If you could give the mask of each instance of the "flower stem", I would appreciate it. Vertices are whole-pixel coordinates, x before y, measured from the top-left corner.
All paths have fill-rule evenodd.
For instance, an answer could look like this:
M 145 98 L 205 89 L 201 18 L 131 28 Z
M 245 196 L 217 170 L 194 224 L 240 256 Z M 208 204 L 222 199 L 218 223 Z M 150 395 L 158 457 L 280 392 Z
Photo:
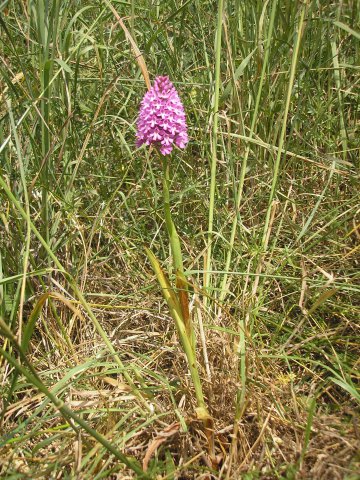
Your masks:
M 173 223 L 170 207 L 170 195 L 169 191 L 170 179 L 170 167 L 169 162 L 165 156 L 163 158 L 163 188 L 164 206 L 165 220 L 170 242 L 174 265 L 176 274 L 183 274 L 183 264 L 180 241 L 174 222 Z
M 181 310 L 182 318 L 190 344 L 195 353 L 195 336 L 189 310 L 188 287 L 184 272 L 180 240 L 174 223 L 171 215 L 170 202 L 170 194 L 169 190 L 170 182 L 170 163 L 164 156 L 163 161 L 163 167 L 164 171 L 163 178 L 163 186 L 164 204 L 165 220 L 170 242 L 176 278 L 176 285 L 178 298 Z
M 163 191 L 165 222 L 169 237 L 174 267 L 176 275 L 176 293 L 172 287 L 166 275 L 162 270 L 158 261 L 151 251 L 145 247 L 146 252 L 161 287 L 163 295 L 168 305 L 172 317 L 174 321 L 179 335 L 179 339 L 187 359 L 189 368 L 195 391 L 197 402 L 197 408 L 196 410 L 197 418 L 203 422 L 205 432 L 208 442 L 210 460 L 215 463 L 215 454 L 213 424 L 213 420 L 208 411 L 203 392 L 202 385 L 197 363 L 194 331 L 189 311 L 188 288 L 184 273 L 180 239 L 171 215 L 170 202 L 170 163 L 164 155 L 162 158 L 163 170 Z
M 215 455 L 213 424 L 213 420 L 208 411 L 205 398 L 203 392 L 201 380 L 197 364 L 196 355 L 196 351 L 192 342 L 193 337 L 189 336 L 180 306 L 172 288 L 166 275 L 161 268 L 159 262 L 151 251 L 145 247 L 146 252 L 161 288 L 165 300 L 169 308 L 172 317 L 175 323 L 183 350 L 186 356 L 194 388 L 197 401 L 197 405 L 196 412 L 197 418 L 203 422 L 205 433 L 208 441 L 209 451 L 209 456 L 213 462 Z

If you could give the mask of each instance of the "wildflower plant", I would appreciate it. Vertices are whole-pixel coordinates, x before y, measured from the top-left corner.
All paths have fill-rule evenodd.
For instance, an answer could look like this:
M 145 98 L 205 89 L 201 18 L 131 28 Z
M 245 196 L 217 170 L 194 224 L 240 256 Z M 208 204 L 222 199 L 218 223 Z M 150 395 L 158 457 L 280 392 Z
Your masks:
M 150 250 L 146 248 L 147 255 L 155 272 L 172 317 L 175 323 L 181 344 L 187 358 L 189 368 L 194 386 L 198 406 L 196 410 L 197 416 L 203 422 L 208 440 L 210 457 L 214 459 L 213 422 L 207 408 L 203 392 L 196 359 L 196 349 L 194 331 L 189 312 L 188 287 L 184 272 L 180 240 L 171 214 L 170 203 L 170 162 L 168 157 L 172 152 L 175 145 L 183 150 L 188 142 L 188 137 L 185 113 L 183 105 L 175 88 L 167 76 L 160 76 L 155 79 L 154 84 L 144 96 L 141 105 L 137 126 L 137 146 L 146 145 L 152 145 L 160 154 L 163 167 L 163 194 L 165 221 L 171 248 L 174 269 L 176 276 L 176 288 L 172 287 L 167 275 L 163 271 L 156 257 Z

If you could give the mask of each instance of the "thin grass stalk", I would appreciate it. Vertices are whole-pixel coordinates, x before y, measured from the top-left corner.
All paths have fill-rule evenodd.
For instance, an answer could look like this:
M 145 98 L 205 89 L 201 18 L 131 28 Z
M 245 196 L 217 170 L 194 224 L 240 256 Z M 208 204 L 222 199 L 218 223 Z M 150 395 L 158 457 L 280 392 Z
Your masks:
M 301 453 L 300 452 L 300 457 L 298 461 L 297 469 L 298 471 L 303 468 L 303 463 L 309 444 L 312 431 L 313 422 L 316 410 L 316 404 L 317 406 L 316 397 L 312 397 L 309 402 L 308 415 L 305 431 L 305 436 Z
M 342 92 L 341 87 L 339 61 L 339 50 L 336 45 L 336 41 L 332 39 L 331 43 L 331 47 L 333 63 L 334 71 L 334 79 L 337 92 L 338 100 L 340 123 L 340 129 L 341 139 L 343 151 L 343 160 L 346 160 L 348 147 L 347 141 L 347 137 L 343 106 Z
M 244 184 L 247 167 L 248 158 L 250 151 L 250 143 L 248 143 L 246 149 L 242 163 L 238 189 L 236 195 L 236 207 L 229 243 L 225 267 L 225 273 L 222 281 L 219 299 L 220 305 L 224 300 L 228 290 L 227 286 L 228 274 L 230 267 L 237 228 L 239 211 L 242 198 Z M 253 137 L 262 93 L 268 62 L 275 17 L 277 5 L 277 0 L 273 0 L 272 6 L 265 50 L 264 57 L 260 79 L 251 123 L 248 138 L 250 141 Z
M 270 202 L 267 211 L 264 231 L 261 243 L 262 248 L 262 252 L 258 260 L 257 273 L 261 273 L 263 255 L 267 249 L 272 222 L 274 218 L 275 211 L 273 199 L 274 199 L 282 154 L 285 138 L 287 119 L 291 99 L 291 95 L 293 87 L 298 56 L 301 40 L 306 7 L 303 7 L 300 16 L 298 27 L 298 32 L 295 43 L 294 50 L 290 72 L 290 76 L 286 101 L 283 121 L 280 139 L 276 161 L 270 195 Z M 230 458 L 232 459 L 236 449 L 238 425 L 239 420 L 242 414 L 245 397 L 245 392 L 243 386 L 241 390 L 237 392 L 234 428 L 234 436 L 232 441 Z M 242 354 L 245 349 L 245 342 L 244 329 L 250 316 L 250 308 L 246 316 L 246 321 L 241 321 L 241 327 L 239 348 L 240 358 L 240 375 L 246 379 L 246 373 L 245 358 L 241 358 Z M 252 291 L 252 297 L 255 298 L 260 279 L 260 277 L 256 277 Z
M 42 198 L 41 202 L 42 234 L 48 245 L 50 240 L 49 231 L 49 215 L 48 194 L 50 186 L 49 177 L 50 172 L 49 165 L 48 153 L 50 149 L 49 122 L 50 115 L 49 104 L 51 94 L 50 75 L 49 47 L 50 37 L 48 28 L 50 19 L 48 13 L 48 5 L 45 6 L 43 0 L 38 2 L 37 6 L 36 15 L 40 44 L 40 58 L 39 62 L 41 69 L 41 89 L 44 93 L 40 101 L 41 123 L 41 145 L 42 159 L 46 159 L 42 172 Z
M 196 0 L 195 5 L 196 3 L 196 11 L 200 29 L 202 42 L 203 42 L 203 51 L 206 68 L 206 70 L 209 76 L 209 82 L 211 85 L 212 81 L 212 71 L 211 69 L 209 57 L 207 52 L 206 43 L 205 38 L 206 40 L 206 34 L 205 34 L 201 19 L 200 11 L 201 11 L 200 7 L 201 3 L 197 0 Z
M 111 10 L 119 24 L 123 30 L 126 38 L 129 42 L 133 50 L 134 55 L 142 74 L 146 85 L 149 91 L 151 89 L 151 85 L 150 78 L 146 65 L 143 55 L 139 49 L 134 39 L 131 35 L 127 28 L 122 19 L 113 6 L 108 0 L 103 0 L 107 7 Z
M 59 271 L 62 273 L 69 283 L 75 295 L 92 321 L 96 329 L 116 362 L 120 368 L 122 373 L 132 390 L 134 394 L 147 410 L 152 411 L 151 407 L 135 385 L 131 377 L 127 372 L 124 365 L 119 356 L 116 352 L 111 342 L 106 333 L 92 311 L 92 310 L 72 276 L 67 272 L 51 249 L 51 248 L 31 220 L 29 223 L 32 231 L 38 239 L 51 259 L 52 259 Z M 0 186 L 5 192 L 7 196 L 14 206 L 25 220 L 28 218 L 26 212 L 20 204 L 9 188 L 2 176 L 0 176 Z
M 94 429 L 84 420 L 65 405 L 63 401 L 49 391 L 38 376 L 35 371 L 30 372 L 16 361 L 10 354 L 0 347 L 0 355 L 4 357 L 7 361 L 17 372 L 22 374 L 25 378 L 50 400 L 56 408 L 73 429 L 78 433 L 77 428 L 74 428 L 73 421 L 77 424 L 100 443 L 107 450 L 139 476 L 138 478 L 146 479 L 150 478 L 141 468 L 137 461 L 131 458 L 129 458 L 117 449 L 102 435 Z
M 2 253 L 0 249 L 0 301 L 0 316 L 4 314 L 5 310 L 5 291 L 3 270 L 3 266 Z
M 236 196 L 236 210 L 233 222 L 226 262 L 224 275 L 221 287 L 219 302 L 221 304 L 225 298 L 227 291 L 227 279 L 231 261 L 234 244 L 238 221 L 238 215 L 242 197 L 248 158 L 250 150 L 250 143 L 248 143 L 241 168 L 239 184 Z M 237 423 L 241 416 L 245 402 L 247 378 L 246 371 L 246 353 L 245 330 L 246 326 L 244 318 L 241 318 L 239 324 L 239 342 L 238 349 L 241 386 L 238 390 L 236 395 L 235 412 L 235 420 Z M 262 92 L 266 71 L 268 63 L 276 11 L 277 4 L 277 0 L 274 0 L 272 4 L 266 44 L 260 80 L 255 103 L 254 111 L 250 127 L 249 138 L 251 139 L 254 133 Z M 231 450 L 233 451 L 235 445 L 234 440 Z
M 215 59 L 215 74 L 214 97 L 212 109 L 213 117 L 212 140 L 212 154 L 211 167 L 210 190 L 209 206 L 208 227 L 207 249 L 206 252 L 205 269 L 204 288 L 207 292 L 211 284 L 211 275 L 212 251 L 213 227 L 215 200 L 216 177 L 217 163 L 217 151 L 218 129 L 218 122 L 219 114 L 218 110 L 219 106 L 220 80 L 221 52 L 222 27 L 223 17 L 224 0 L 219 0 L 218 3 L 217 26 L 216 34 Z M 207 303 L 207 295 L 203 298 L 205 307 Z
M 22 279 L 18 289 L 20 292 L 15 295 L 10 316 L 9 326 L 13 326 L 17 310 L 18 312 L 18 339 L 21 343 L 23 316 L 23 306 L 25 294 L 26 283 L 28 276 L 27 268 L 30 261 L 34 268 L 36 268 L 35 262 L 33 257 L 30 253 L 30 244 L 31 222 L 29 198 L 28 199 L 30 189 L 26 187 L 26 182 L 23 158 L 21 150 L 19 137 L 17 131 L 19 124 L 15 125 L 10 102 L 7 102 L 8 109 L 11 126 L 10 134 L 4 146 L 5 147 L 12 136 L 14 137 L 17 156 L 19 163 L 19 168 L 23 190 L 25 207 L 24 209 L 27 215 L 26 222 L 27 229 L 23 257 L 23 274 L 18 276 L 13 277 L 14 281 L 17 278 Z M 68 347 L 76 359 L 74 348 L 63 324 L 53 304 L 51 299 L 49 299 L 49 304 L 58 326 Z M 44 269 L 40 275 L 50 274 L 54 269 Z M 40 276 L 39 279 L 43 288 L 46 288 L 46 284 Z M 19 227 L 20 219 L 17 222 L 19 232 L 21 233 Z
M 135 0 L 131 0 L 131 17 L 130 21 L 131 29 L 131 35 L 134 40 L 135 38 L 135 27 L 134 29 L 135 22 Z
M 29 317 L 29 319 L 24 330 L 24 334 L 22 339 L 18 338 L 18 342 L 22 348 L 22 353 L 25 357 L 26 355 L 33 330 L 37 319 L 40 314 L 42 308 L 49 295 L 50 294 L 43 294 L 39 299 Z M 13 393 L 15 389 L 19 373 L 17 370 L 15 370 L 10 387 L 7 393 L 6 398 L 4 395 L 2 410 L 0 414 L 0 427 L 2 427 L 4 417 L 6 413 L 9 404 L 12 398 Z M 10 340 L 12 333 L 10 326 L 9 328 L 2 319 L 0 314 L 0 325 L 3 325 L 3 329 L 8 327 L 8 335 L 10 332 Z M 5 341 L 3 347 L 6 351 L 6 343 Z M 7 341 L 9 339 L 9 335 L 6 338 Z
M 41 213 L 43 225 L 42 230 L 42 234 L 48 245 L 50 241 L 49 208 L 49 198 L 48 194 L 52 187 L 52 183 L 51 179 L 53 175 L 51 160 L 51 146 L 50 123 L 52 88 L 52 82 L 51 78 L 53 70 L 53 66 L 57 42 L 57 36 L 60 4 L 59 0 L 54 0 L 51 9 L 49 3 L 42 0 L 37 3 L 36 14 L 36 21 L 38 29 L 40 49 L 39 62 L 40 67 L 41 89 L 43 93 L 40 101 L 41 123 L 41 144 L 42 160 L 44 164 L 41 174 L 42 182 L 42 203 Z
M 275 164 L 271 188 L 266 215 L 262 239 L 261 245 L 263 249 L 266 241 L 266 236 L 268 231 L 271 214 L 273 201 L 276 191 L 283 149 L 285 141 L 288 114 L 290 106 L 293 87 L 294 85 L 295 76 L 302 36 L 304 25 L 305 14 L 307 7 L 303 6 L 301 10 L 300 17 L 298 25 L 297 34 L 294 46 L 290 71 L 290 75 L 286 99 L 281 132 Z
M 25 220 L 26 224 L 26 234 L 23 255 L 23 275 L 21 283 L 21 287 L 18 320 L 18 336 L 19 342 L 21 342 L 23 314 L 23 307 L 25 299 L 25 292 L 27 275 L 27 271 L 29 263 L 31 233 L 30 222 L 30 209 L 29 200 L 23 161 L 20 143 L 13 115 L 10 101 L 7 101 L 7 107 L 9 115 L 11 128 L 14 139 L 19 164 L 19 168 L 24 199 L 26 218 Z
M 231 445 L 230 448 L 229 463 L 226 480 L 229 480 L 231 472 L 231 468 L 235 452 L 237 447 L 239 426 L 239 422 L 245 409 L 246 387 L 247 380 L 246 361 L 246 353 L 245 330 L 246 319 L 242 318 L 239 323 L 239 344 L 237 353 L 239 357 L 240 373 L 241 386 L 237 390 L 235 400 L 235 415 L 233 432 Z

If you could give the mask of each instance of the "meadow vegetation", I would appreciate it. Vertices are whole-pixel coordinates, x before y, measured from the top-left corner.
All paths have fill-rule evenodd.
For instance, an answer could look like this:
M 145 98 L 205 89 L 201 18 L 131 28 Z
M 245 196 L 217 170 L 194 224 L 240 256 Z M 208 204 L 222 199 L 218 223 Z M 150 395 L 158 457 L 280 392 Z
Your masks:
M 360 460 L 359 389 L 359 98 L 360 6 L 358 1 L 244 0 L 166 0 L 159 2 L 137 0 L 0 0 L 0 477 L 6 479 L 124 479 L 129 478 L 198 479 L 359 479 Z M 155 149 L 135 146 L 136 123 L 141 99 L 146 91 L 146 71 L 151 82 L 159 75 L 168 75 L 178 90 L 186 111 L 190 141 L 185 150 L 176 149 L 169 158 L 171 211 L 181 242 L 190 313 L 196 338 L 196 367 L 212 422 L 213 454 L 209 453 L 209 432 L 203 425 L 188 361 L 145 248 L 150 248 L 172 285 L 176 285 L 162 197 L 162 164 Z

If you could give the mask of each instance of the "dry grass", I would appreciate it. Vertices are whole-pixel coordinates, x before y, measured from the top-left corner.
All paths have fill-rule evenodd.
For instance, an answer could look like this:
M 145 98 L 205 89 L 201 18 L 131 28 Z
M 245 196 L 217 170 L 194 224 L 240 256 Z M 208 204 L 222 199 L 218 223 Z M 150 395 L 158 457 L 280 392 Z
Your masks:
M 244 287 L 252 280 L 243 275 L 234 281 L 234 292 L 240 292 L 218 318 L 202 311 L 211 378 L 205 371 L 202 348 L 199 352 L 204 388 L 215 423 L 216 452 L 220 467 L 214 478 L 301 478 L 334 479 L 355 478 L 359 467 L 359 445 L 358 406 L 348 393 L 328 380 L 334 360 L 344 348 L 349 358 L 357 358 L 358 325 L 351 320 L 355 305 L 345 314 L 343 307 L 349 293 L 341 290 L 358 262 L 351 255 L 343 256 L 353 248 L 356 232 L 348 236 L 336 229 L 334 234 L 323 237 L 317 246 L 316 255 L 299 255 L 298 282 L 293 283 L 294 268 L 283 264 L 283 249 L 278 243 L 271 253 L 271 267 L 268 271 L 269 259 L 264 259 L 264 271 L 276 273 L 279 278 L 265 280 L 260 294 L 254 299 L 249 285 L 244 295 Z M 194 414 L 195 398 L 184 355 L 178 342 L 173 323 L 160 299 L 152 272 L 144 265 L 135 279 L 132 266 L 122 270 L 125 261 L 120 251 L 104 266 L 89 267 L 85 279 L 89 302 L 130 371 L 140 371 L 145 382 L 143 386 L 157 413 L 144 418 L 135 399 L 86 318 L 76 318 L 59 302 L 56 307 L 73 343 L 75 357 L 70 355 L 49 309 L 43 312 L 42 320 L 32 340 L 30 359 L 47 382 L 55 386 L 74 365 L 88 364 L 64 383 L 63 398 L 74 411 L 81 411 L 96 429 L 110 438 L 117 438 L 124 451 L 142 461 L 156 441 L 150 464 L 155 454 L 157 468 L 170 457 L 177 478 L 208 478 L 206 439 Z M 49 404 L 44 407 L 44 398 L 29 385 L 19 384 L 16 393 L 17 401 L 8 408 L 3 427 L 10 435 L 20 423 L 28 436 L 21 432 L 19 445 L 10 443 L 2 451 L 2 476 L 9 478 L 16 472 L 33 477 L 36 471 L 42 478 L 54 470 L 58 473 L 50 478 L 83 478 L 102 473 L 107 478 L 126 478 L 124 473 L 104 452 L 97 464 L 94 451 L 100 449 L 87 435 L 71 433 Z M 234 401 L 239 387 L 237 322 L 254 302 L 258 302 L 252 336 L 247 329 L 247 394 L 241 417 L 234 425 Z M 282 220 L 282 232 L 290 231 L 300 213 L 306 218 L 314 204 L 302 203 L 301 185 L 291 183 L 293 208 L 278 208 L 272 228 L 274 232 Z M 320 308 L 322 316 L 315 318 L 307 313 L 314 305 L 312 289 L 316 288 L 320 296 L 335 285 L 338 289 Z M 243 214 L 243 222 L 251 232 L 257 230 L 257 219 L 249 210 Z M 248 191 L 243 205 L 256 203 L 260 187 Z M 83 477 L 81 461 L 92 451 L 89 462 L 94 470 Z M 113 218 L 108 217 L 103 230 L 117 232 L 118 228 Z M 132 263 L 139 265 L 144 254 L 133 253 Z M 12 372 L 3 367 L 3 386 Z M 42 421 L 39 429 L 39 416 L 33 414 L 40 406 Z M 194 318 L 199 314 L 195 303 L 191 312 Z M 312 177 L 310 172 L 303 181 L 307 186 Z M 243 256 L 244 263 L 250 261 L 252 255 Z M 306 282 L 301 282 L 301 273 L 306 274 Z M 326 196 L 331 200 L 333 194 L 330 190 Z M 297 304 L 302 297 L 302 310 Z M 52 349 L 54 340 L 59 348 Z M 138 294 L 145 288 L 146 295 Z

